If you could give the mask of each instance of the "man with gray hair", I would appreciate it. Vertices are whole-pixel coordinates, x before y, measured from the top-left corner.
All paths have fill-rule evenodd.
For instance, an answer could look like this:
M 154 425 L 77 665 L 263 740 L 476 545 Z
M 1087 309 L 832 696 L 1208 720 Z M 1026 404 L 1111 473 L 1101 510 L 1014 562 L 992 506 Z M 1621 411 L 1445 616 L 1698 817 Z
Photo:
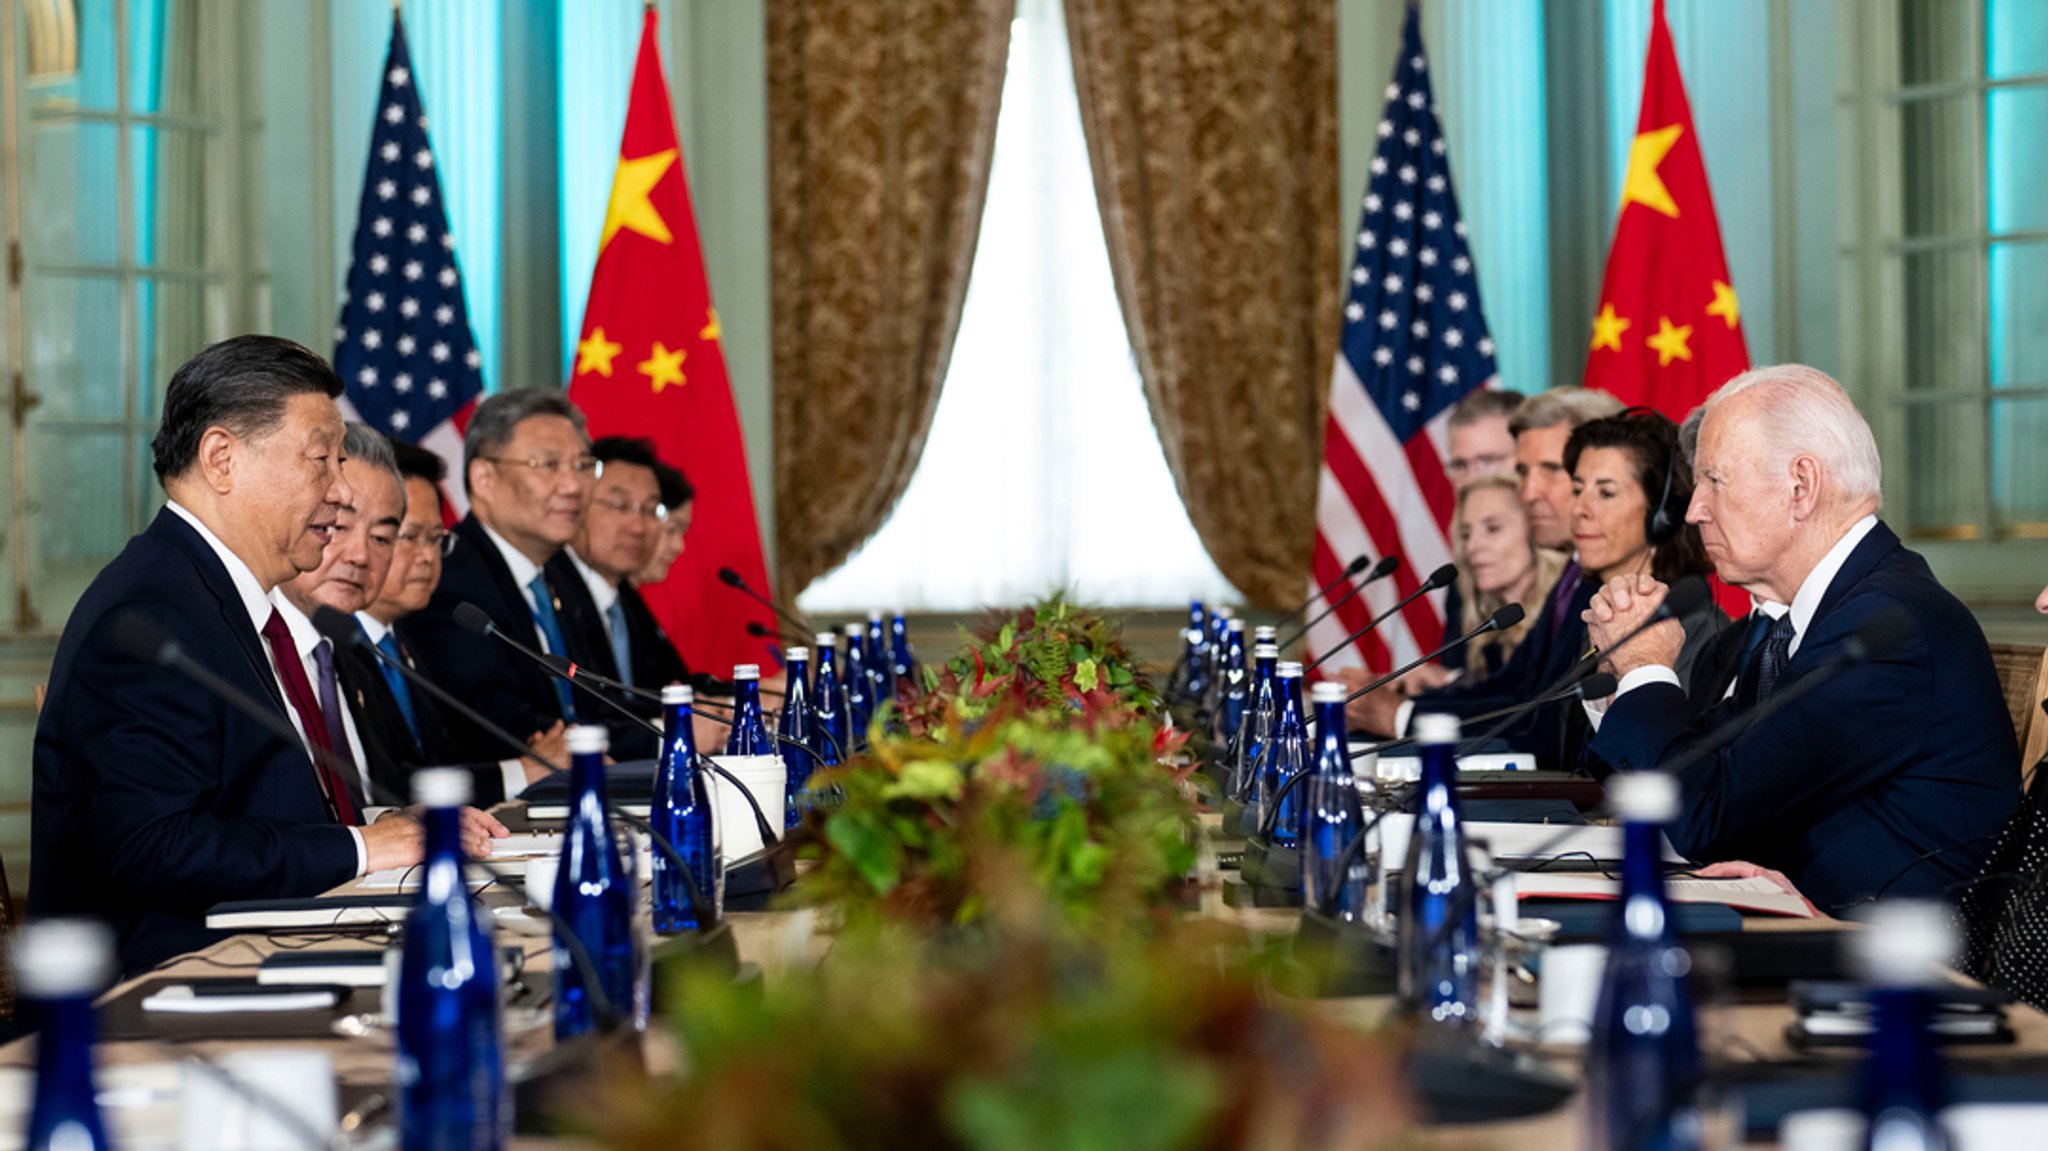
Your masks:
M 1589 750 L 1604 768 L 1651 771 L 1682 757 L 1683 814 L 1667 830 L 1675 849 L 1696 861 L 1747 860 L 1782 872 L 1822 909 L 1836 914 L 1883 896 L 1942 896 L 1974 876 L 2020 796 L 2016 742 L 1986 641 L 1972 615 L 1878 517 L 1881 469 L 1871 431 L 1839 383 L 1809 366 L 1783 365 L 1754 369 L 1728 382 L 1707 401 L 1696 453 L 1697 486 L 1688 513 L 1722 579 L 1790 608 L 1759 644 L 1728 698 L 1697 719 L 1672 670 L 1682 637 L 1675 623 L 1660 623 L 1616 650 L 1614 643 L 1654 612 L 1666 589 L 1648 576 L 1619 577 L 1597 593 L 1584 618 L 1621 684 Z M 1753 721 L 1717 748 L 1712 734 L 1747 714 Z M 1867 634 L 1873 646 L 1865 659 L 1853 659 L 1851 646 Z M 1765 703 L 1795 687 L 1800 694 L 1772 708 Z
M 467 602 L 484 612 L 500 630 L 530 647 L 566 655 L 559 592 L 544 573 L 550 559 L 576 535 L 587 502 L 595 466 L 582 415 L 558 389 L 531 387 L 497 393 L 479 405 L 465 432 L 463 474 L 471 511 L 452 531 L 455 544 L 428 605 L 408 621 L 411 636 L 427 673 L 494 723 L 535 746 L 554 742 L 564 724 L 577 721 L 576 703 L 567 684 L 507 650 L 497 638 L 469 632 L 454 622 L 455 609 Z M 450 736 L 465 761 L 497 760 L 507 754 L 500 742 L 479 726 L 449 713 Z M 526 782 L 508 769 L 504 785 L 514 795 Z

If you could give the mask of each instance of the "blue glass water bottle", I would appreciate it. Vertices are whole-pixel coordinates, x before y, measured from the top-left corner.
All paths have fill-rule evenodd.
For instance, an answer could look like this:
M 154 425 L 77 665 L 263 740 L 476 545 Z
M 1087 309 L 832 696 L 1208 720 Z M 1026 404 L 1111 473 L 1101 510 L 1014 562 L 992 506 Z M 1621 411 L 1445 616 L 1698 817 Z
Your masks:
M 1228 747 L 1242 724 L 1249 697 L 1250 676 L 1242 620 L 1232 619 L 1226 635 L 1217 707 L 1212 712 L 1212 742 L 1218 747 Z
M 472 800 L 472 782 L 465 770 L 438 768 L 418 771 L 411 779 L 413 799 L 423 809 L 424 851 L 419 898 L 405 920 L 396 996 L 396 1078 L 401 1145 L 407 1151 L 483 1151 L 504 1146 L 510 1131 L 510 1096 L 506 1088 L 499 1012 L 497 960 L 489 924 L 467 887 L 461 833 L 461 809 Z
M 836 634 L 828 632 L 821 632 L 816 635 L 815 664 L 811 689 L 811 704 L 822 740 L 831 750 L 831 763 L 842 763 L 850 753 L 849 745 L 851 728 L 847 695 L 836 667 Z
M 1312 698 L 1316 716 L 1315 756 L 1303 806 L 1302 869 L 1304 908 L 1351 922 L 1363 921 L 1367 897 L 1366 863 L 1360 851 L 1351 850 L 1352 840 L 1362 832 L 1363 815 L 1349 754 L 1344 713 L 1345 687 L 1342 683 L 1322 682 L 1313 687 Z
M 912 692 L 916 690 L 915 677 L 916 665 L 907 636 L 907 623 L 904 615 L 899 612 L 893 615 L 891 623 L 891 673 L 899 687 L 907 680 L 911 682 Z
M 611 832 L 603 760 L 607 747 L 607 730 L 591 724 L 569 728 L 566 737 L 571 760 L 569 813 L 562 840 L 554 891 L 555 1036 L 559 1040 L 585 1033 L 595 1027 L 629 1024 L 635 1011 L 638 967 L 632 917 L 637 890 Z M 591 969 L 587 973 L 563 935 L 565 927 L 572 933 Z
M 1275 686 L 1277 710 L 1273 732 L 1266 749 L 1259 780 L 1262 827 L 1268 830 L 1273 846 L 1293 849 L 1300 845 L 1302 786 L 1286 787 L 1290 780 L 1308 771 L 1310 758 L 1302 698 L 1302 664 L 1289 661 L 1277 664 Z
M 758 664 L 737 664 L 733 670 L 734 696 L 733 715 L 724 752 L 729 756 L 774 755 L 775 746 L 768 733 L 763 714 L 759 684 L 760 672 Z
M 865 747 L 876 704 L 873 681 L 868 672 L 865 647 L 865 631 L 861 624 L 845 624 L 846 658 L 842 678 L 846 694 L 848 719 L 851 740 L 849 752 L 857 751 Z
M 1461 733 L 1458 717 L 1437 713 L 1414 714 L 1410 727 L 1420 749 L 1420 806 L 1409 836 L 1400 905 L 1399 984 L 1402 1000 L 1418 1008 L 1425 1020 L 1454 1027 L 1477 1022 L 1479 1014 L 1478 975 L 1480 960 L 1477 913 L 1477 881 L 1469 867 L 1465 830 L 1456 791 L 1456 746 Z
M 785 830 L 796 828 L 809 804 L 806 790 L 812 773 L 818 765 L 813 749 L 818 742 L 810 694 L 810 648 L 793 646 L 785 652 L 786 681 L 787 689 L 778 724 L 778 742 L 786 771 L 785 806 Z
M 1277 648 L 1268 642 L 1255 648 L 1248 711 L 1233 747 L 1228 797 L 1249 808 L 1257 802 L 1257 776 L 1265 743 L 1270 739 L 1277 714 L 1276 680 L 1277 664 Z
M 868 618 L 865 653 L 867 670 L 874 687 L 873 695 L 875 711 L 879 712 L 884 704 L 893 699 L 893 674 L 891 670 L 883 617 L 879 611 L 870 611 Z
M 1678 780 L 1659 771 L 1613 776 L 1606 791 L 1623 828 L 1623 857 L 1620 900 L 1609 941 L 1610 949 L 1594 1016 L 1586 1070 L 1591 1146 L 1598 1149 L 1698 1147 L 1702 1138 L 1696 1093 L 1702 1068 L 1694 1012 L 1686 981 L 1692 964 L 1674 931 L 1662 873 L 1662 831 L 1680 812 Z
M 722 850 L 714 813 L 710 782 L 702 768 L 694 737 L 694 690 L 687 685 L 671 684 L 663 688 L 664 735 L 650 818 L 655 833 L 668 841 L 687 867 L 688 883 L 682 870 L 657 845 L 651 863 L 651 923 L 656 934 L 669 935 L 701 931 L 714 926 L 723 914 L 724 874 Z
M 1943 972 L 1952 964 L 1956 947 L 1952 911 L 1937 901 L 1899 900 L 1876 904 L 1869 913 L 1866 930 L 1855 934 L 1853 954 L 1860 977 L 1869 989 L 1876 1014 L 1860 1085 L 1859 1105 L 1867 1124 L 1862 1147 L 1887 1151 L 1946 1151 L 1955 1144 L 1940 1115 L 1949 1102 L 1940 1056 L 1930 1028 L 1938 990 L 1948 982 Z
M 95 1033 L 94 998 L 107 986 L 115 970 L 113 936 L 98 921 L 50 919 L 26 923 L 16 937 L 14 961 L 18 989 L 30 1008 L 28 1017 L 41 1023 L 33 1101 L 25 1141 L 28 1151 L 104 1151 L 110 1147 L 97 1101 L 93 1053 Z

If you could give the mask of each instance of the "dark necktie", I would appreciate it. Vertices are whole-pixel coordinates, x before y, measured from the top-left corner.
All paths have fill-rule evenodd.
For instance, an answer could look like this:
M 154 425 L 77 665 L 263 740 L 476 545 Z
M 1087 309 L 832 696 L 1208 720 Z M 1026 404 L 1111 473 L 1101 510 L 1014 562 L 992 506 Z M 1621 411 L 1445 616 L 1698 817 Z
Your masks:
M 285 690 L 287 700 L 298 718 L 309 743 L 328 754 L 312 756 L 316 778 L 331 815 L 337 822 L 348 825 L 359 825 L 360 818 L 346 785 L 329 764 L 327 757 L 335 754 L 329 727 L 304 671 L 302 661 L 281 614 L 275 608 L 261 631 Z
M 551 590 L 543 574 L 537 574 L 527 586 L 532 595 L 533 617 L 543 636 L 551 654 L 567 656 L 566 646 L 554 608 Z M 575 722 L 576 714 L 570 687 L 566 679 L 559 677 L 551 677 L 560 704 L 562 717 L 569 722 Z
M 1795 634 L 1795 629 L 1788 612 L 1773 625 L 1758 653 L 1756 693 L 1756 702 L 1760 706 L 1770 697 L 1790 659 L 1790 647 Z
M 396 643 L 394 633 L 388 631 L 375 645 L 387 657 L 389 662 L 380 660 L 378 664 L 381 674 L 386 681 L 403 720 L 416 746 L 424 750 L 416 709 L 409 690 L 409 684 L 395 666 L 403 658 Z
M 1574 601 L 1583 578 L 1583 570 L 1577 560 L 1573 558 L 1561 572 L 1551 596 L 1549 629 L 1550 637 L 1554 640 L 1559 633 L 1565 621 L 1565 616 Z

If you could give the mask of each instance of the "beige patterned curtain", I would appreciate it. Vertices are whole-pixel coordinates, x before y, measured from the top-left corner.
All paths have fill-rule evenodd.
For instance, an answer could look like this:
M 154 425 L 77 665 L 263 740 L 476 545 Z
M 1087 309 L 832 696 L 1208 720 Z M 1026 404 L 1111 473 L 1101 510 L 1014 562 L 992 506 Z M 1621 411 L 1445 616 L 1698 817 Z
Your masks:
M 1322 426 L 1337 336 L 1342 253 L 1338 227 L 1334 5 L 1327 0 L 1064 0 L 1080 103 L 1117 289 L 1165 456 L 1200 537 L 1223 574 L 1255 601 L 1274 607 L 1299 599 L 1309 567 Z
M 1015 0 L 770 0 L 768 24 L 775 466 L 779 591 L 790 597 L 836 566 L 879 527 L 903 492 L 921 454 L 961 314 L 984 202 Z

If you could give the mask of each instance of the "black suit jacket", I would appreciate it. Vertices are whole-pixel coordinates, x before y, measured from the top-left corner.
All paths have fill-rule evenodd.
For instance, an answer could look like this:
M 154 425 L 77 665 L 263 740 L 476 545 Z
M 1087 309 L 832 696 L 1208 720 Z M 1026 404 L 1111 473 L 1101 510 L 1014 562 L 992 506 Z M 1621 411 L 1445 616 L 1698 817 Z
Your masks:
M 358 855 L 351 833 L 331 820 L 304 744 L 282 738 L 221 702 L 181 673 L 125 653 L 117 634 L 126 611 L 153 619 L 190 657 L 284 719 L 288 716 L 264 647 L 224 567 L 196 530 L 167 508 L 98 575 L 74 609 L 60 640 L 34 742 L 29 912 L 32 916 L 81 915 L 104 919 L 117 931 L 122 967 L 130 972 L 223 937 L 204 928 L 205 909 L 222 900 L 312 896 L 354 877 Z
M 372 781 L 381 794 L 372 798 L 372 803 L 411 803 L 411 773 L 424 767 L 449 766 L 465 769 L 472 778 L 472 804 L 482 808 L 505 800 L 503 776 L 496 761 L 463 762 L 451 754 L 447 732 L 432 697 L 416 687 L 411 692 L 415 715 L 421 727 L 420 739 L 415 740 L 375 657 L 339 647 L 336 653 L 336 675 L 353 715 L 368 759 Z M 398 641 L 400 656 L 412 667 L 408 647 L 402 638 Z
M 1416 696 L 1416 712 L 1446 712 L 1468 718 L 1510 707 L 1534 698 L 1574 668 L 1589 647 L 1587 628 L 1581 617 L 1598 588 L 1595 580 L 1583 577 L 1553 635 L 1552 610 L 1556 601 L 1548 598 L 1531 629 L 1498 672 L 1477 683 L 1458 683 Z M 1571 702 L 1540 706 L 1501 734 L 1513 749 L 1533 754 L 1543 768 L 1566 768 L 1580 763 L 1588 726 L 1581 709 Z
M 620 587 L 621 601 L 625 611 L 634 667 L 634 682 L 642 687 L 656 688 L 671 683 L 689 684 L 705 692 L 730 696 L 732 689 L 731 682 L 711 675 L 697 675 L 689 668 L 633 583 L 625 580 Z
M 1681 773 L 1685 809 L 1668 833 L 1677 851 L 1696 860 L 1744 859 L 1783 871 L 1818 906 L 1836 912 L 1877 896 L 1939 896 L 1976 874 L 1997 833 L 2020 801 L 2016 740 L 1985 639 L 1970 612 L 1935 580 L 1925 562 L 1881 523 L 1853 550 L 1829 587 L 1779 682 L 1779 692 L 1831 661 L 1873 619 L 1897 611 L 1911 622 L 1910 634 L 1898 647 L 1843 670 Z M 1649 769 L 1672 760 L 1736 714 L 1734 702 L 1717 704 L 1699 719 L 1679 687 L 1657 684 L 1633 690 L 1614 701 L 1592 746 L 1600 758 L 1620 769 Z
M 529 647 L 539 647 L 533 619 L 524 595 L 499 552 L 472 513 L 452 529 L 458 542 L 445 562 L 443 575 L 427 607 L 405 621 L 415 655 L 431 679 L 521 741 L 563 719 L 561 704 L 550 675 L 530 659 L 514 651 L 495 637 L 466 632 L 453 621 L 454 608 L 467 601 L 486 613 L 499 629 Z M 504 742 L 462 716 L 444 714 L 454 753 L 460 762 L 494 761 L 514 754 Z
M 547 563 L 545 573 L 562 606 L 560 621 L 571 661 L 614 681 L 622 678 L 611 644 L 608 623 L 598 609 L 581 572 L 564 548 Z M 579 688 L 578 706 L 585 712 L 585 721 L 600 722 L 608 729 L 610 754 L 616 761 L 651 758 L 658 752 L 658 739 L 651 731 L 621 712 L 650 719 L 659 715 L 660 705 L 623 691 L 594 687 L 589 692 Z M 594 695 L 613 701 L 609 707 Z

